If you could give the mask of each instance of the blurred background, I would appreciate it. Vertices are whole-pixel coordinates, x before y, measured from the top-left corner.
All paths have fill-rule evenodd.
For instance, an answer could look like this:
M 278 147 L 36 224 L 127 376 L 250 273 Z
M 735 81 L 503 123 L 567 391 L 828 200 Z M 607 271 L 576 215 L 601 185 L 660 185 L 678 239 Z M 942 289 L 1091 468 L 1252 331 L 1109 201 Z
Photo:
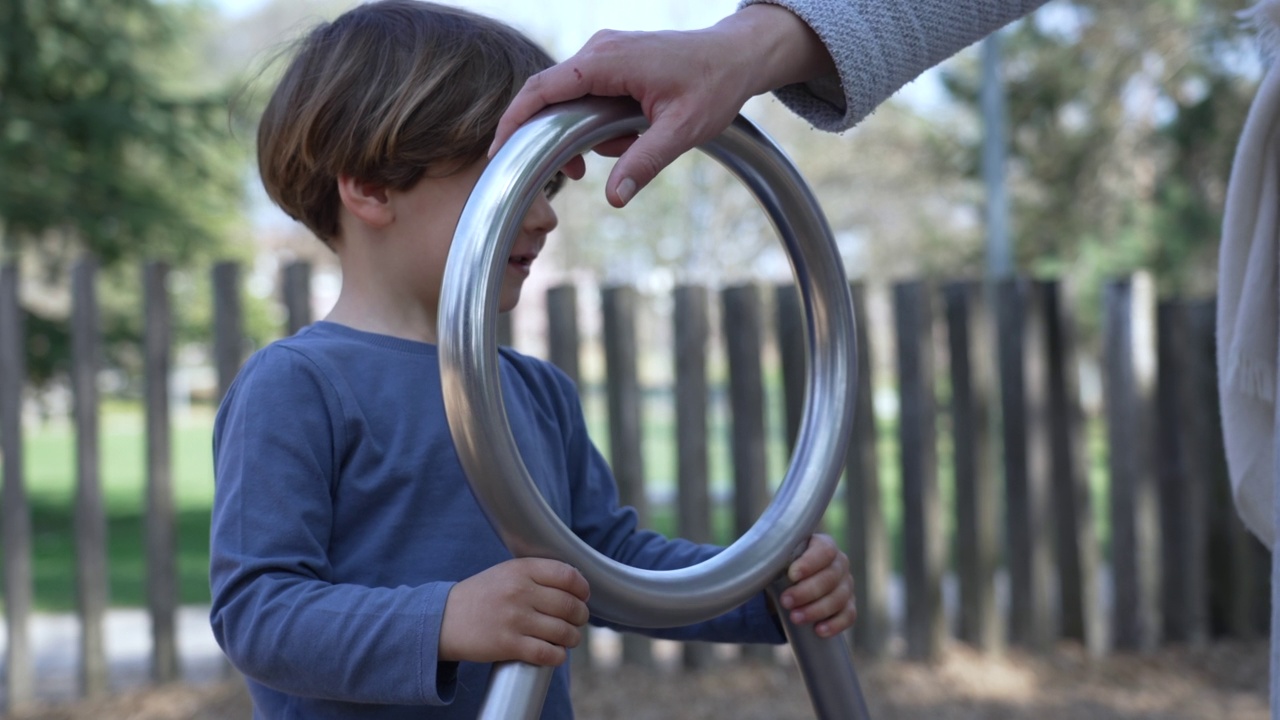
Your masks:
M 848 133 L 818 133 L 766 95 L 743 110 L 790 154 L 825 208 L 861 310 L 869 465 L 853 468 L 827 522 L 857 564 L 865 639 L 854 636 L 878 716 L 897 717 L 1266 717 L 1266 553 L 1233 520 L 1216 433 L 1211 320 L 1222 208 L 1234 145 L 1264 66 L 1236 16 L 1244 0 L 1053 0 L 1035 14 L 924 74 Z M 7 702 L 16 717 L 86 708 L 97 718 L 123 696 L 134 717 L 205 717 L 193 697 L 244 714 L 205 624 L 211 422 L 219 396 L 245 354 L 328 312 L 341 282 L 332 254 L 264 197 L 254 163 L 255 122 L 293 37 L 353 4 L 317 0 L 0 0 L 0 451 L 3 455 Z M 557 196 L 560 222 L 502 338 L 529 354 L 553 357 L 567 297 L 574 334 L 572 361 L 595 437 L 645 510 L 648 525 L 688 535 L 679 504 L 678 364 L 674 361 L 679 289 L 698 288 L 712 298 L 706 335 L 708 539 L 730 542 L 743 521 L 731 507 L 749 460 L 772 488 L 786 470 L 796 407 L 789 263 L 767 220 L 736 179 L 697 152 L 675 162 L 623 212 L 603 202 L 607 160 L 590 157 L 588 176 Z M 454 1 L 508 22 L 566 58 L 600 28 L 646 30 L 706 27 L 734 9 L 733 2 Z M 689 679 L 699 697 L 780 697 L 788 709 L 754 700 L 761 717 L 807 716 L 795 685 L 735 664 L 748 680 Z M 655 687 L 698 663 L 676 648 L 622 652 L 602 633 L 594 664 L 610 669 L 629 656 Z M 614 717 L 634 704 L 588 667 L 579 704 L 585 717 Z M 733 349 L 744 336 L 759 352 L 755 402 L 735 396 Z M 748 411 L 759 413 L 758 454 L 745 453 L 734 427 Z M 662 717 L 711 717 L 730 700 L 685 701 Z M 138 688 L 185 678 L 192 694 L 147 701 Z M 904 377 L 904 355 L 928 357 L 915 380 Z M 621 380 L 611 346 L 635 359 Z M 640 421 L 636 438 L 617 430 L 630 412 Z M 746 292 L 747 316 L 730 308 Z

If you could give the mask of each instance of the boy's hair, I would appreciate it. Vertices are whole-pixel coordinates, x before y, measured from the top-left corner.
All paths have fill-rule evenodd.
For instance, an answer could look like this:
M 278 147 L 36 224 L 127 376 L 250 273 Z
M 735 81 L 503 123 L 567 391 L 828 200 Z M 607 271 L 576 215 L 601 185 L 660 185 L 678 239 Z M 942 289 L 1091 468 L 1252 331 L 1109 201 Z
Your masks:
M 333 21 L 319 25 L 298 42 L 294 56 L 265 108 L 258 130 L 258 163 L 264 186 L 272 200 L 328 244 L 339 236 L 337 179 L 341 174 L 396 190 L 409 190 L 427 173 L 445 176 L 481 158 L 492 140 L 500 116 L 526 79 L 555 63 L 546 52 L 521 33 L 497 21 L 459 9 L 415 0 L 383 0 L 354 8 Z

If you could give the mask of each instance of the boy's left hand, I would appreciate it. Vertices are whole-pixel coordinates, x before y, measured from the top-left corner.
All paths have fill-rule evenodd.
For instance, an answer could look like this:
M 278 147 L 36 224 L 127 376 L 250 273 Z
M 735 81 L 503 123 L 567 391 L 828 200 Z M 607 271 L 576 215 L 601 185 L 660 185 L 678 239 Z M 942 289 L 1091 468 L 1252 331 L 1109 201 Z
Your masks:
M 853 583 L 846 554 L 840 551 L 833 539 L 825 534 L 816 534 L 811 537 L 805 552 L 788 567 L 787 577 L 792 584 L 779 598 L 785 612 L 790 612 L 790 621 L 797 625 L 813 623 L 815 632 L 821 637 L 831 637 L 843 632 L 852 626 L 856 618 L 856 607 Z

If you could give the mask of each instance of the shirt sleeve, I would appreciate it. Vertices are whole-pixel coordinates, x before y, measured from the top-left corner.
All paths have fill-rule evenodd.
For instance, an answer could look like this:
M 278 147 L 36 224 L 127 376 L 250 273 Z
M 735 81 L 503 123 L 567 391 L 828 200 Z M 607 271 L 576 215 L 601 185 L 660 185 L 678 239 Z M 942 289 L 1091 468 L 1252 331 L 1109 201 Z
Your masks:
M 561 396 L 564 400 L 563 423 L 567 429 L 566 448 L 572 493 L 574 532 L 599 552 L 619 562 L 633 567 L 655 570 L 677 569 L 692 566 L 717 554 L 722 548 L 679 539 L 669 539 L 654 531 L 639 529 L 637 514 L 633 508 L 620 506 L 615 481 L 608 464 L 589 438 L 576 392 L 568 379 L 560 375 Z M 593 617 L 592 623 L 666 639 L 740 643 L 781 643 L 786 641 L 781 625 L 769 606 L 762 591 L 740 606 L 718 617 L 689 626 L 663 629 L 625 627 Z
M 806 22 L 815 31 L 835 62 L 838 74 L 777 89 L 774 95 L 787 107 L 818 129 L 837 132 L 853 127 L 899 89 L 930 68 L 1005 25 L 1037 9 L 1045 0 L 741 0 L 740 8 L 763 2 L 786 8 Z
M 220 409 L 214 433 L 215 489 L 211 536 L 211 622 L 217 640 L 233 664 L 247 676 L 277 690 L 297 695 L 365 703 L 448 704 L 454 697 L 457 666 L 437 659 L 440 626 L 451 583 L 431 583 L 418 587 L 378 588 L 334 583 L 326 552 L 333 513 L 331 494 L 345 443 L 340 399 L 316 367 L 295 351 L 272 347 L 256 355 L 241 372 Z

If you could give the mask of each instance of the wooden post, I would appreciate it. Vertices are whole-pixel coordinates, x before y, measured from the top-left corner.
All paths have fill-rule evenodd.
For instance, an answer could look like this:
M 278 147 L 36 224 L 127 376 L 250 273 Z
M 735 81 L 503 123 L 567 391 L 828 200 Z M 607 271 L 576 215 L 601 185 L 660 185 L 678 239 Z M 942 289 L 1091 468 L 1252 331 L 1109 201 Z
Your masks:
M 998 651 L 1003 646 L 1003 636 L 995 600 L 995 580 L 1000 548 L 998 471 L 992 434 L 991 398 L 995 395 L 994 367 L 989 359 L 989 348 L 994 346 L 983 285 L 976 282 L 955 282 L 944 287 L 950 360 L 951 404 L 955 482 L 956 524 L 956 557 L 960 599 L 958 638 L 981 650 Z
M 562 285 L 549 289 L 546 298 L 546 305 L 548 321 L 549 347 L 549 360 L 561 370 L 577 385 L 581 386 L 580 369 L 580 339 L 577 318 L 577 294 L 576 287 L 572 285 Z
M 285 266 L 283 273 L 283 300 L 287 314 L 286 325 L 287 335 L 293 335 L 312 322 L 311 299 L 311 264 L 305 261 L 294 261 Z
M 71 335 L 72 369 L 71 373 L 76 435 L 77 486 L 74 515 L 78 607 L 81 630 L 80 689 L 84 697 L 95 698 L 106 696 L 108 689 L 108 671 L 104 641 L 104 622 L 109 593 L 107 570 L 107 532 L 100 474 L 97 374 L 100 363 L 100 323 L 95 292 L 96 261 L 86 256 L 75 264 L 72 280 L 73 303 Z
M 1051 461 L 1051 494 L 1056 527 L 1059 600 L 1063 636 L 1083 642 L 1091 655 L 1101 655 L 1105 649 L 1105 631 L 1098 578 L 1100 561 L 1087 474 L 1089 459 L 1084 440 L 1083 415 L 1078 386 L 1074 322 L 1062 298 L 1061 285 L 1056 281 L 1040 281 L 1033 286 L 1037 299 L 1036 306 L 1042 317 L 1047 365 L 1047 416 Z
M 1215 303 L 1210 300 L 1184 303 L 1182 314 L 1188 351 L 1184 359 L 1182 379 L 1180 384 L 1178 416 L 1182 421 L 1179 433 L 1187 448 L 1187 483 L 1182 505 L 1187 563 L 1183 584 L 1186 594 L 1187 642 L 1196 647 L 1207 645 L 1211 636 L 1209 556 L 1211 524 L 1205 509 L 1211 506 L 1211 487 L 1215 485 L 1229 486 L 1219 413 L 1205 410 L 1218 408 L 1215 331 Z
M 890 543 L 883 510 L 877 447 L 878 434 L 874 403 L 873 365 L 866 309 L 867 293 L 863 283 L 851 283 L 857 331 L 858 357 L 857 393 L 853 431 L 846 462 L 845 489 L 845 535 L 855 587 L 859 618 L 851 630 L 855 648 L 873 658 L 882 657 L 886 652 L 891 631 L 888 592 L 891 574 Z
M 642 448 L 642 409 L 638 375 L 636 321 L 638 294 L 633 287 L 618 286 L 603 289 L 604 342 L 608 381 L 607 385 L 611 466 L 619 487 L 620 502 L 635 508 L 644 524 L 648 516 L 644 484 L 644 470 Z M 630 665 L 652 666 L 651 642 L 646 638 L 628 634 L 623 636 L 623 662 Z
M 709 493 L 708 408 L 707 354 L 710 332 L 708 288 L 697 286 L 676 287 L 674 294 L 674 347 L 678 506 L 678 534 L 685 539 L 700 543 L 712 543 L 711 504 Z M 712 664 L 714 657 L 709 644 L 697 642 L 685 642 L 682 651 L 682 664 L 689 669 L 702 669 Z
M 761 355 L 763 344 L 760 291 L 754 284 L 724 288 L 721 292 L 723 311 L 722 321 L 729 367 L 732 460 L 734 477 L 734 513 L 735 529 L 738 536 L 744 534 L 762 514 L 769 501 L 766 446 L 765 403 Z M 743 657 L 753 661 L 768 662 L 773 660 L 772 649 L 764 646 L 747 646 L 743 648 Z
M 23 458 L 22 406 L 26 376 L 24 330 L 19 294 L 19 276 L 16 264 L 5 264 L 0 269 L 0 453 L 3 482 L 0 518 L 2 527 L 4 568 L 3 586 L 7 639 L 5 670 L 6 710 L 11 713 L 25 708 L 34 702 L 34 677 L 29 624 L 33 601 L 32 536 L 30 509 L 26 491 Z
M 514 343 L 513 311 L 499 313 L 496 318 L 496 341 L 499 346 L 511 347 Z
M 1148 650 L 1155 646 L 1161 622 L 1157 591 L 1160 558 L 1157 542 L 1156 506 L 1149 459 L 1152 368 L 1147 356 L 1155 350 L 1146 344 L 1152 337 L 1143 329 L 1149 324 L 1150 296 L 1137 281 L 1126 279 L 1109 282 L 1104 289 L 1104 386 L 1108 427 L 1109 464 L 1111 493 L 1112 569 L 1115 589 L 1113 631 L 1115 647 L 1127 650 Z
M 938 488 L 936 410 L 932 329 L 931 291 L 922 281 L 898 283 L 894 287 L 894 312 L 897 341 L 900 396 L 900 442 L 903 502 L 903 556 L 906 597 L 906 624 L 907 658 L 935 662 L 947 638 L 942 603 L 942 578 L 945 562 L 945 544 L 941 501 Z
M 146 481 L 147 595 L 152 624 L 152 679 L 158 683 L 169 683 L 179 678 L 176 626 L 178 599 L 175 524 L 172 483 L 171 430 L 168 381 L 171 372 L 172 316 L 168 285 L 169 269 L 163 262 L 148 262 L 144 269 L 144 378 L 146 413 Z
M 1183 414 L 1188 444 L 1189 475 L 1204 479 L 1195 490 L 1204 498 L 1203 509 L 1184 527 L 1190 555 L 1205 554 L 1203 564 L 1192 560 L 1203 570 L 1189 569 L 1192 575 L 1203 571 L 1204 591 L 1191 593 L 1193 602 L 1199 603 L 1203 597 L 1204 606 L 1194 605 L 1187 610 L 1193 619 L 1191 643 L 1197 643 L 1196 633 L 1231 636 L 1238 639 L 1251 640 L 1266 635 L 1263 629 L 1270 606 L 1270 565 L 1266 549 L 1243 524 L 1233 502 L 1222 436 L 1215 337 L 1216 327 L 1216 301 L 1208 300 L 1191 303 L 1187 310 L 1191 350 L 1186 353 L 1188 383 L 1193 389 L 1187 393 L 1188 408 Z
M 1221 427 L 1217 420 L 1216 374 L 1212 371 L 1215 346 L 1213 317 L 1190 302 L 1178 300 L 1161 303 L 1158 309 L 1158 399 L 1159 447 L 1164 573 L 1165 638 L 1201 647 L 1209 641 L 1209 517 L 1203 510 L 1208 504 L 1210 483 L 1230 484 L 1221 460 Z
M 243 325 L 243 312 L 241 298 L 240 265 L 230 260 L 215 265 L 212 272 L 212 281 L 214 296 L 214 353 L 218 384 L 218 402 L 221 402 L 244 361 L 245 343 Z
M 798 291 L 793 283 L 777 285 L 774 292 L 775 334 L 781 363 L 787 448 L 789 453 L 793 451 L 802 418 L 806 380 L 806 344 L 805 321 Z
M 1028 290 L 1023 281 L 1010 278 L 996 282 L 999 361 L 1000 365 L 1002 429 L 1004 449 L 1006 525 L 1010 584 L 1010 643 L 1040 651 L 1046 650 L 1052 642 L 1053 631 L 1049 609 L 1049 579 L 1051 575 L 1051 518 L 1048 512 L 1047 452 L 1044 441 L 1043 404 L 1044 371 L 1042 329 L 1031 305 Z
M 548 346 L 549 360 L 569 377 L 577 387 L 581 388 L 579 353 L 580 343 L 577 315 L 577 296 L 576 287 L 572 285 L 561 285 L 548 290 L 546 297 L 546 309 L 548 321 Z M 581 628 L 582 642 L 572 651 L 571 660 L 573 667 L 581 671 L 592 666 L 593 659 L 590 625 Z

